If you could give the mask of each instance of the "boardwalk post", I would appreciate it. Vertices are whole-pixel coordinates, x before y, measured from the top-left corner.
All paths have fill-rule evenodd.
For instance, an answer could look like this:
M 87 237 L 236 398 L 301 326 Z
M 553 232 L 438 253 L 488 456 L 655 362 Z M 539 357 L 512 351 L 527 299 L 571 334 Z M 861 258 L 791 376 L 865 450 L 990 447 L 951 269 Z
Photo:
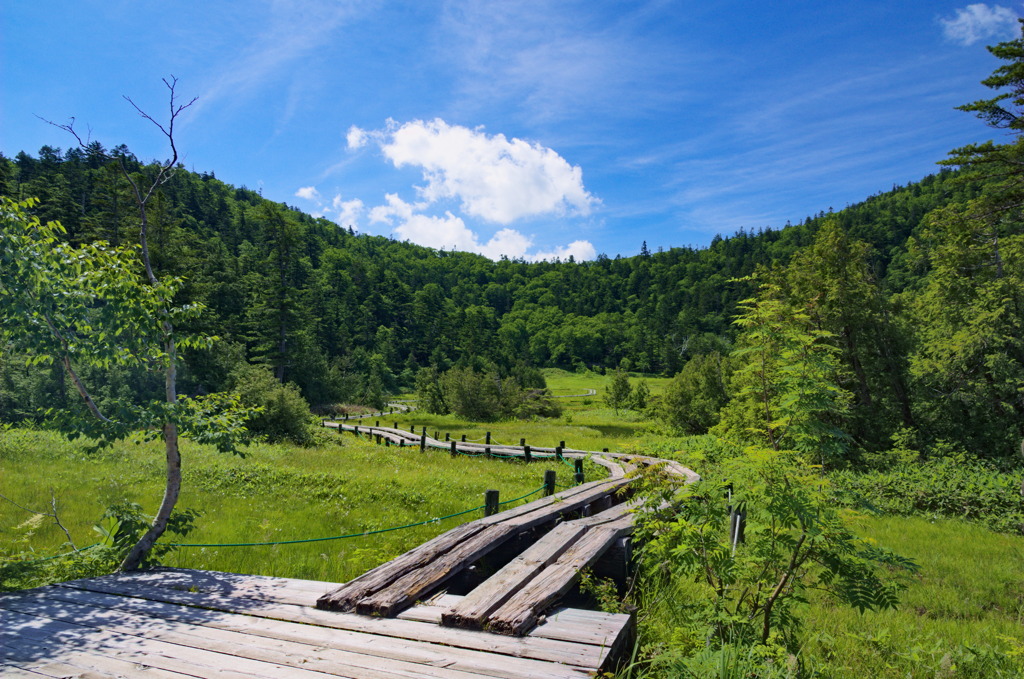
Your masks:
M 378 432 L 374 434 L 376 442 L 379 445 L 381 442 L 381 436 Z
M 553 470 L 546 470 L 544 474 L 544 495 L 549 496 L 555 494 L 556 476 L 556 472 Z
M 485 446 L 485 457 L 490 459 L 491 455 L 491 449 L 488 445 L 486 448 Z
M 603 448 L 603 452 L 607 453 L 608 451 L 609 453 L 609 449 L 607 448 Z
M 384 442 L 385 447 L 390 447 L 391 444 L 390 439 L 386 438 L 385 437 Z
M 396 420 L 394 423 L 394 428 L 396 429 L 400 428 L 398 427 L 398 423 Z
M 358 425 L 357 425 L 353 427 L 353 433 L 356 438 L 358 438 L 359 434 L 359 429 Z
M 466 434 L 463 434 L 461 437 L 461 441 L 464 442 L 466 442 Z
M 531 448 L 529 445 L 524 445 L 524 461 L 528 463 L 532 462 L 532 457 Z
M 559 442 L 559 447 L 564 449 L 565 447 L 565 441 L 563 440 Z
M 375 426 L 378 427 L 380 427 L 380 420 L 376 420 Z
M 555 448 L 555 456 L 557 460 L 562 461 L 563 459 L 563 451 L 561 446 L 559 446 Z
M 415 425 L 413 424 L 414 425 L 410 425 L 410 433 L 416 434 L 415 433 Z
M 575 475 L 575 481 L 577 485 L 584 484 L 583 459 L 577 459 L 574 461 Z
M 450 454 L 453 458 L 457 456 L 457 452 L 456 443 L 455 441 L 451 441 L 450 444 Z
M 499 490 L 487 490 L 485 493 L 485 516 L 490 516 L 497 513 L 499 510 Z
M 450 441 L 450 433 L 448 433 L 446 432 L 445 442 Z
M 421 452 L 425 451 L 426 447 L 426 433 L 425 431 L 421 434 L 420 443 L 420 448 Z
M 525 447 L 526 445 L 526 440 L 525 438 L 521 438 L 520 441 L 520 447 Z
M 485 443 L 486 445 L 490 445 L 491 441 L 491 434 L 488 430 L 485 435 Z

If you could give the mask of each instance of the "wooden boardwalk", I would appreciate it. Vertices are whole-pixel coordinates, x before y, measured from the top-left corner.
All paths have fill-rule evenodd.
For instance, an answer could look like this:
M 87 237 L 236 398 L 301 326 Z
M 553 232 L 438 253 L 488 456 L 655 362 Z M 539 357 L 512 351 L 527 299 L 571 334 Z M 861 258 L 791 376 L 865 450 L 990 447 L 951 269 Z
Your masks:
M 615 664 L 636 633 L 633 616 L 558 606 L 588 566 L 597 572 L 624 573 L 628 567 L 632 521 L 628 472 L 642 465 L 659 464 L 688 483 L 700 477 L 677 463 L 652 458 L 564 449 L 442 441 L 394 428 L 324 423 L 328 426 L 372 436 L 380 443 L 436 448 L 473 455 L 488 452 L 506 457 L 555 456 L 572 459 L 588 458 L 608 468 L 609 476 L 461 525 L 344 584 L 166 568 L 75 581 L 0 595 L 0 677 L 246 677 L 340 677 L 375 679 L 387 677 L 462 679 L 477 677 L 548 679 L 591 677 Z
M 159 677 L 288 678 L 341 677 L 375 679 L 389 677 L 577 679 L 594 675 L 629 641 L 633 623 L 629 616 L 558 607 L 523 638 L 480 631 L 446 628 L 439 624 L 442 614 L 461 603 L 462 597 L 443 594 L 407 609 L 393 619 L 316 609 L 315 600 L 337 585 L 322 582 L 176 569 L 159 570 L 107 576 L 0 595 L 0 677 Z

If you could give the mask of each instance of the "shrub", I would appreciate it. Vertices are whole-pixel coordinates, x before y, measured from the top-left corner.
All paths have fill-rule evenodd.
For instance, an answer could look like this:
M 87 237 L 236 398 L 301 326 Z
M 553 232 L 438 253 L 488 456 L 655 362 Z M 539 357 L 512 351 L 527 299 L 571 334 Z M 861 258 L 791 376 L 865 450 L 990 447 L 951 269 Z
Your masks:
M 313 421 L 309 405 L 294 384 L 279 383 L 267 368 L 247 364 L 238 366 L 228 376 L 228 387 L 239 394 L 243 405 L 259 409 L 258 414 L 248 420 L 246 425 L 251 434 L 262 437 L 270 441 L 290 441 L 302 445 L 311 445 L 315 438 L 311 429 Z
M 1024 503 L 1019 476 L 1004 473 L 981 461 L 952 458 L 939 458 L 921 462 L 902 464 L 888 470 L 856 473 L 851 471 L 835 472 L 831 477 L 841 500 L 850 506 L 866 505 L 879 511 L 899 515 L 923 514 L 979 521 L 1000 532 L 1024 533 Z

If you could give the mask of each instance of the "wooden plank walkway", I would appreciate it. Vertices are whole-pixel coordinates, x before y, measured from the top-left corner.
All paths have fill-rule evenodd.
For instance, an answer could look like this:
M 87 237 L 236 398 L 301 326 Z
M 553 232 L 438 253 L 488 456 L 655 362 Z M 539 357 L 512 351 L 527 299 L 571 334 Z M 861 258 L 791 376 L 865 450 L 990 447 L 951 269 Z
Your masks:
M 98 677 L 129 676 L 166 677 L 436 677 L 466 679 L 471 677 L 536 678 L 586 677 L 602 668 L 613 652 L 624 644 L 632 626 L 628 616 L 561 608 L 525 637 L 508 637 L 477 631 L 444 629 L 438 624 L 443 611 L 461 600 L 448 594 L 410 609 L 397 618 L 381 618 L 319 610 L 313 605 L 319 595 L 335 586 L 331 583 L 176 569 L 119 574 L 0 595 L 0 676 Z
M 613 552 L 627 560 L 632 523 L 631 505 L 625 494 L 632 469 L 656 464 L 688 483 L 700 477 L 680 464 L 648 457 L 558 448 L 532 448 L 532 453 L 591 460 L 606 467 L 610 476 L 459 526 L 342 585 L 313 581 L 166 568 L 81 580 L 0 595 L 0 677 L 158 677 L 289 678 L 340 677 L 374 679 L 389 677 L 552 679 L 591 677 L 614 664 L 636 634 L 633 617 L 557 606 L 578 580 L 581 571 Z M 488 451 L 507 457 L 528 457 L 527 447 L 442 441 L 394 428 L 324 422 L 325 426 L 372 435 L 380 442 L 445 449 L 473 455 Z M 460 597 L 441 589 L 485 557 L 497 571 Z
M 640 466 L 658 465 L 687 483 L 700 477 L 676 462 L 647 457 L 559 448 L 542 448 L 441 440 L 392 427 L 350 425 L 325 421 L 323 425 L 392 442 L 468 454 L 488 453 L 526 460 L 538 453 L 573 459 L 587 458 L 608 468 L 609 479 L 583 484 L 512 510 L 464 524 L 380 566 L 318 598 L 318 608 L 387 617 L 399 613 L 490 554 L 500 551 L 508 543 L 531 531 L 536 544 L 497 564 L 498 571 L 468 594 L 466 599 L 441 615 L 441 623 L 448 627 L 479 629 L 510 635 L 526 635 L 542 618 L 543 614 L 576 584 L 582 570 L 593 565 L 615 545 L 624 560 L 631 550 L 625 542 L 633 531 L 632 514 L 623 494 L 629 483 L 628 472 Z

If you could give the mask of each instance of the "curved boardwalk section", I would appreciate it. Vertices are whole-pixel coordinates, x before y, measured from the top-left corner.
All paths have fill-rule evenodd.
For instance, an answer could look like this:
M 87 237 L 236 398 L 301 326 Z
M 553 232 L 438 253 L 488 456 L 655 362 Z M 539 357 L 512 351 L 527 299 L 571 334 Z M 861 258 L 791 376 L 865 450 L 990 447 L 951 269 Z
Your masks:
M 463 524 L 344 584 L 167 568 L 76 581 L 0 595 L 0 677 L 151 677 L 173 679 L 188 677 L 252 678 L 256 677 L 381 679 L 386 677 L 583 679 L 610 667 L 631 641 L 636 623 L 631 616 L 559 606 L 587 566 L 608 574 L 626 573 L 632 524 L 628 471 L 640 465 L 658 464 L 692 482 L 698 475 L 676 463 L 649 458 L 557 448 L 536 448 L 441 441 L 393 428 L 324 423 L 327 427 L 366 434 L 387 445 L 415 445 L 471 454 L 485 452 L 527 460 L 548 456 L 591 459 L 609 469 L 608 478 L 581 484 L 518 507 Z

